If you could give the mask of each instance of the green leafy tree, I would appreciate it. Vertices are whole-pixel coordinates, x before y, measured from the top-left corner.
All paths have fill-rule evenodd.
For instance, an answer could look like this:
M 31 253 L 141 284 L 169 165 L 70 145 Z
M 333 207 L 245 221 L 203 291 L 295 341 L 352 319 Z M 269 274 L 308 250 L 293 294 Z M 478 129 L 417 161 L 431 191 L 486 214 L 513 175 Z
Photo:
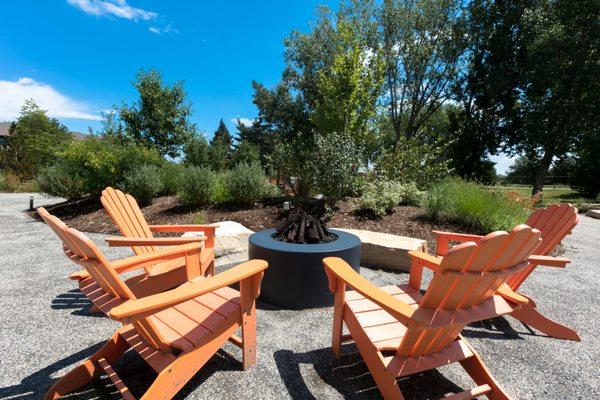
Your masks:
M 45 110 L 40 109 L 33 100 L 26 100 L 21 109 L 20 115 L 16 122 L 12 123 L 10 127 L 6 145 L 0 148 L 0 166 L 16 175 L 21 179 L 30 179 L 35 177 L 40 169 L 51 164 L 55 159 L 57 154 L 74 138 L 66 127 L 53 118 L 48 117 Z
M 600 25 L 597 18 L 600 12 L 600 3 L 596 1 L 532 0 L 517 2 L 505 2 L 490 0 L 476 0 L 471 8 L 473 22 L 471 32 L 476 32 L 471 51 L 473 55 L 467 81 L 467 104 L 473 108 L 465 107 L 474 123 L 472 129 L 479 129 L 493 141 L 504 144 L 504 149 L 517 154 L 527 154 L 536 165 L 536 172 L 529 183 L 533 185 L 532 194 L 542 190 L 549 168 L 556 157 L 560 158 L 578 148 L 578 144 L 596 131 L 600 89 L 600 65 L 597 61 L 600 43 Z
M 596 198 L 600 193 L 600 179 L 597 178 L 600 176 L 600 132 L 596 131 L 595 135 L 587 135 L 578 145 L 575 158 L 575 164 L 573 168 L 573 175 L 571 179 L 571 186 L 584 195 L 589 198 Z
M 184 147 L 184 164 L 191 165 L 199 167 L 208 167 L 210 164 L 210 148 L 208 143 L 203 134 L 199 133 L 194 133 L 196 134 L 191 135 Z
M 379 16 L 383 57 L 385 64 L 386 101 L 389 113 L 389 117 L 395 133 L 394 143 L 399 144 L 403 137 L 409 139 L 416 135 L 420 128 L 441 106 L 445 101 L 451 99 L 453 84 L 458 77 L 461 60 L 466 48 L 461 7 L 462 2 L 458 0 L 384 0 Z
M 136 76 L 136 80 L 133 84 L 138 92 L 139 100 L 129 105 L 124 103 L 118 108 L 120 117 L 124 124 L 126 133 L 131 139 L 148 147 L 155 147 L 162 156 L 177 157 L 189 137 L 196 129 L 195 125 L 189 121 L 192 109 L 182 82 L 177 82 L 170 86 L 164 82 L 160 73 L 155 70 L 146 71 L 140 70 Z
M 505 180 L 507 183 L 520 184 L 531 184 L 531 183 L 535 177 L 535 174 L 538 167 L 536 157 L 526 156 L 519 156 L 515 161 L 509 168 L 506 174 Z
M 260 159 L 260 152 L 258 147 L 252 143 L 248 141 L 241 141 L 236 144 L 235 147 L 232 158 L 233 164 L 236 165 L 243 163 L 246 164 L 252 164 L 259 163 Z

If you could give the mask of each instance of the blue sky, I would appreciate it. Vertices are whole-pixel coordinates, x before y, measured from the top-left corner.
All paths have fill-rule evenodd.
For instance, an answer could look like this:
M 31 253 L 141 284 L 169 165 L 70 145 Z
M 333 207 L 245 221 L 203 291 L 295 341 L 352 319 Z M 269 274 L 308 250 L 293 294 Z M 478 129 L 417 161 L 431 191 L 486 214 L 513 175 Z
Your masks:
M 89 126 L 99 128 L 100 112 L 122 102 L 135 100 L 136 94 L 131 82 L 139 68 L 157 68 L 168 82 L 183 80 L 194 109 L 193 122 L 210 136 L 222 117 L 233 132 L 235 117 L 249 120 L 257 116 L 252 100 L 251 80 L 256 80 L 270 87 L 278 82 L 283 68 L 283 41 L 293 29 L 307 31 L 319 3 L 335 8 L 339 1 L 315 0 L 244 1 L 230 0 L 225 2 L 137 0 L 62 0 L 42 1 L 22 0 L 3 4 L 4 17 L 0 26 L 0 121 L 15 119 L 24 99 L 31 98 L 72 130 L 86 132 Z M 494 157 L 499 172 L 504 172 L 511 161 L 504 156 Z
M 72 130 L 87 131 L 88 126 L 98 127 L 99 111 L 110 109 L 113 104 L 136 99 L 131 82 L 139 68 L 155 68 L 162 72 L 167 81 L 183 80 L 194 108 L 193 122 L 211 135 L 221 117 L 233 128 L 231 120 L 237 117 L 250 119 L 257 115 L 252 100 L 251 80 L 256 80 L 270 86 L 278 82 L 283 66 L 283 40 L 294 29 L 306 31 L 318 4 L 328 4 L 325 0 L 277 1 L 178 2 L 129 0 L 55 0 L 7 2 L 3 7 L 3 21 L 0 25 L 0 120 L 12 119 L 17 112 L 24 97 L 33 97 Z

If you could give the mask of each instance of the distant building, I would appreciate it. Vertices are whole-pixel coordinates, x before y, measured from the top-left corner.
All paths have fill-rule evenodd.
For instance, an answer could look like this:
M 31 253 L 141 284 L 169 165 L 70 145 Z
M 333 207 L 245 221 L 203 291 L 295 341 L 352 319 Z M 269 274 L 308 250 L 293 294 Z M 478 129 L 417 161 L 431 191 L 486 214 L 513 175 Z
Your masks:
M 10 122 L 0 122 L 0 146 L 2 146 L 6 144 L 9 133 L 10 127 L 12 123 Z M 72 131 L 73 132 L 70 132 L 73 136 L 75 140 L 83 140 L 88 137 L 88 135 L 80 132 L 76 132 Z
M 11 123 L 0 123 L 0 146 L 3 146 L 6 142 L 9 135 L 9 131 Z

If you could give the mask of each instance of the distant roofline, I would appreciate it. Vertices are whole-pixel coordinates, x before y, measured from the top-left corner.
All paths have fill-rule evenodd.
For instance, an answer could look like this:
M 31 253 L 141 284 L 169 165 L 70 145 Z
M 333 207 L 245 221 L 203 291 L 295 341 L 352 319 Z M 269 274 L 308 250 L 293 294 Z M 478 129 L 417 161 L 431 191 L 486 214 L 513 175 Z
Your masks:
M 9 135 L 9 130 L 12 123 L 13 122 L 0 122 L 0 137 L 10 136 Z M 90 136 L 89 135 L 81 132 L 74 131 L 70 131 L 70 133 L 74 136 L 75 140 L 83 140 Z

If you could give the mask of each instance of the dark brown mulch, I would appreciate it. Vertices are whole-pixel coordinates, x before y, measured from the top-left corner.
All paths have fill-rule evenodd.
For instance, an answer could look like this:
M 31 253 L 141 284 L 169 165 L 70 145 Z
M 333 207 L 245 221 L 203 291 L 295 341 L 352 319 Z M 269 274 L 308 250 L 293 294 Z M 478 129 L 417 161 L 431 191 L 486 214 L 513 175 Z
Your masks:
M 238 222 L 254 231 L 275 227 L 278 220 L 285 217 L 281 207 L 283 201 L 272 201 L 267 204 L 257 204 L 252 207 L 213 208 L 191 209 L 185 206 L 174 196 L 158 197 L 149 205 L 142 208 L 143 213 L 150 224 L 187 224 L 192 222 L 194 215 L 202 214 L 205 223 L 232 220 Z M 394 212 L 379 219 L 373 219 L 366 216 L 357 216 L 352 212 L 350 202 L 342 201 L 334 211 L 332 217 L 327 223 L 328 227 L 348 228 L 375 231 L 418 238 L 427 240 L 430 249 L 435 249 L 435 240 L 431 230 L 447 230 L 459 232 L 466 232 L 461 227 L 450 224 L 436 224 L 426 219 L 422 210 L 416 207 L 402 206 L 396 207 Z M 103 209 L 98 198 L 88 198 L 83 200 L 63 202 L 47 207 L 48 211 L 62 219 L 66 224 L 76 229 L 87 232 L 109 233 L 113 234 L 117 232 L 114 225 Z M 37 213 L 31 212 L 32 216 L 37 217 Z

